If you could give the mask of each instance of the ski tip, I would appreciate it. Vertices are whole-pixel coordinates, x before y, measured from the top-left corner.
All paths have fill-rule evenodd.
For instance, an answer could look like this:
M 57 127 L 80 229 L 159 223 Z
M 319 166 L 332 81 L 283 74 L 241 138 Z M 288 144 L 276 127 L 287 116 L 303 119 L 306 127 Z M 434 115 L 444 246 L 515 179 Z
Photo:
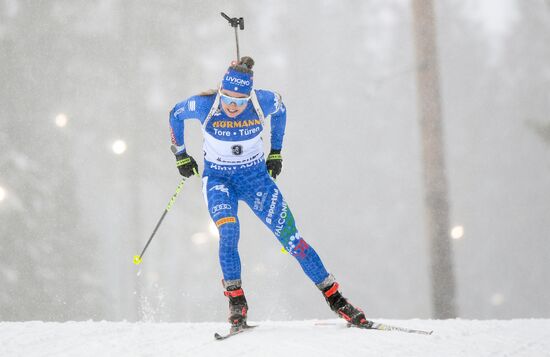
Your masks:
M 424 330 L 415 330 L 413 329 L 407 332 L 414 333 L 425 335 L 431 335 L 433 334 L 433 330 L 428 330 L 430 331 Z

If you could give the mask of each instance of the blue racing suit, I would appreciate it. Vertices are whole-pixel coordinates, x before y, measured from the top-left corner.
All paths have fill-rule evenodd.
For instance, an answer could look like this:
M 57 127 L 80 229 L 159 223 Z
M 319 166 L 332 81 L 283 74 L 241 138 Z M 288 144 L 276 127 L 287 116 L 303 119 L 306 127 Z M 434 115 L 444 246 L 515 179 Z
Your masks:
M 278 187 L 267 172 L 261 135 L 263 128 L 263 119 L 270 119 L 271 131 L 271 148 L 281 150 L 286 122 L 286 110 L 278 93 L 262 90 L 254 90 L 262 113 L 258 114 L 253 102 L 249 100 L 246 109 L 235 118 L 228 117 L 218 103 L 216 94 L 193 96 L 177 104 L 170 113 L 170 122 L 172 142 L 178 154 L 185 151 L 184 136 L 184 122 L 188 119 L 199 119 L 203 126 L 205 167 L 203 174 L 203 191 L 210 215 L 218 228 L 220 236 L 219 247 L 219 257 L 224 280 L 228 282 L 241 280 L 241 265 L 238 250 L 239 232 L 238 201 L 244 201 L 273 233 L 287 252 L 294 256 L 308 277 L 319 286 L 329 275 L 316 252 L 298 233 L 294 218 Z

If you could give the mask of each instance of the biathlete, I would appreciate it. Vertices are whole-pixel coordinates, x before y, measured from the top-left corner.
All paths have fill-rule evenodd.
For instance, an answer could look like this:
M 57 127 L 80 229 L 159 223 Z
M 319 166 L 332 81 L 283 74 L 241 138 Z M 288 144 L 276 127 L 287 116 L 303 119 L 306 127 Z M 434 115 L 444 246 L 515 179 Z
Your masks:
M 219 230 L 219 259 L 223 276 L 224 293 L 229 299 L 229 320 L 232 330 L 246 328 L 248 307 L 241 281 L 241 265 L 238 249 L 240 229 L 238 214 L 238 201 L 244 201 L 264 224 L 270 229 L 285 249 L 295 258 L 305 273 L 322 292 L 331 309 L 351 324 L 362 327 L 369 327 L 373 323 L 366 319 L 362 310 L 352 305 L 340 293 L 338 284 L 333 276 L 328 273 L 316 251 L 300 235 L 296 227 L 295 220 L 274 179 L 280 174 L 282 167 L 281 152 L 286 121 L 286 109 L 279 94 L 265 90 L 253 89 L 253 59 L 244 56 L 238 63 L 233 62 L 225 74 L 218 90 L 213 90 L 189 98 L 177 104 L 170 113 L 171 140 L 176 157 L 177 168 L 183 177 L 198 175 L 198 164 L 187 152 L 184 142 L 184 122 L 188 119 L 197 119 L 202 123 L 204 156 L 203 191 L 210 215 Z M 271 129 L 271 151 L 265 160 L 261 135 L 265 124 L 269 118 Z

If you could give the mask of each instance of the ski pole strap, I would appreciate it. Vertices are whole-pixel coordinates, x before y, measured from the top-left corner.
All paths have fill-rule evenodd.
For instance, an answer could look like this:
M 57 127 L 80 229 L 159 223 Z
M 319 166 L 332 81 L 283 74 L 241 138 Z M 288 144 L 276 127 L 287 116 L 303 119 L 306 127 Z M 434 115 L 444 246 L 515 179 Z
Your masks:
M 269 154 L 267 158 L 267 160 L 282 160 L 282 155 L 280 154 Z
M 176 163 L 177 167 L 179 167 L 190 163 L 191 161 L 190 157 L 186 157 L 186 158 L 176 161 Z

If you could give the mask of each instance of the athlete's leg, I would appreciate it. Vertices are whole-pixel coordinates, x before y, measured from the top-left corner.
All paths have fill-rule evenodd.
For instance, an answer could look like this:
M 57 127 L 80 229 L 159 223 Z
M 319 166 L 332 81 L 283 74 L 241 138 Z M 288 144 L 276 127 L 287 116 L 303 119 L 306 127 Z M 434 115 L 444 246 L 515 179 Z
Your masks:
M 238 251 L 239 231 L 239 223 L 237 215 L 238 205 L 237 196 L 229 183 L 227 178 L 223 176 L 210 175 L 203 177 L 203 190 L 208 207 L 209 213 L 218 228 L 220 237 L 219 244 L 219 259 L 225 283 L 235 282 L 240 281 L 241 275 L 241 264 Z
M 278 187 L 268 174 L 264 167 L 246 172 L 237 190 L 239 194 L 239 199 L 243 200 L 250 206 L 253 211 L 274 234 L 287 252 L 294 256 L 308 277 L 318 286 L 331 279 L 319 257 L 315 251 L 299 234 L 297 230 L 294 218 Z

